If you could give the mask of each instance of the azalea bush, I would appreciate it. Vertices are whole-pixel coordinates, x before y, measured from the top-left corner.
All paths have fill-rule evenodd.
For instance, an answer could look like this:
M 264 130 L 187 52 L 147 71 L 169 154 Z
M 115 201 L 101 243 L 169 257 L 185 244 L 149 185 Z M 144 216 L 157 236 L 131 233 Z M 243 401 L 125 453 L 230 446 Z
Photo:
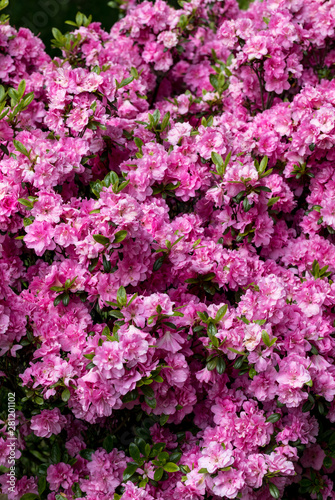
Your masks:
M 109 33 L 80 12 L 66 33 L 53 29 L 53 43 L 60 56 L 50 59 L 41 41 L 26 28 L 14 29 L 4 13 L 1 18 L 0 89 L 0 366 L 1 370 L 0 485 L 9 500 L 124 500 L 311 499 L 334 499 L 335 443 L 335 180 L 335 3 L 312 0 L 268 0 L 251 4 L 246 12 L 239 9 L 236 0 L 183 0 L 177 9 L 160 0 L 155 2 L 130 0 L 120 6 L 122 16 Z M 16 488 L 8 481 L 14 435 Z M 15 422 L 8 417 L 7 403 L 16 398 Z

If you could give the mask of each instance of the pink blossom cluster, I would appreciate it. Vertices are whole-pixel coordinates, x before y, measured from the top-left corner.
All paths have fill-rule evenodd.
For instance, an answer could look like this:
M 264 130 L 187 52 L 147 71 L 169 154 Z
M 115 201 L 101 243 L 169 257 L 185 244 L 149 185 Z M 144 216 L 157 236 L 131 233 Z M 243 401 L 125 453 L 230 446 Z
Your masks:
M 335 8 L 332 0 L 266 0 L 253 2 L 247 11 L 239 10 L 236 0 L 183 0 L 178 10 L 163 1 L 129 1 L 123 8 L 124 17 L 108 33 L 80 13 L 71 34 L 54 30 L 54 44 L 62 53 L 51 60 L 39 39 L 26 29 L 14 30 L 5 19 L 0 25 L 0 333 L 1 403 L 13 390 L 20 401 L 15 417 L 17 483 L 13 492 L 7 482 L 12 431 L 5 413 L 0 413 L 0 487 L 10 500 L 31 499 L 143 500 L 262 499 L 335 499 L 335 153 Z

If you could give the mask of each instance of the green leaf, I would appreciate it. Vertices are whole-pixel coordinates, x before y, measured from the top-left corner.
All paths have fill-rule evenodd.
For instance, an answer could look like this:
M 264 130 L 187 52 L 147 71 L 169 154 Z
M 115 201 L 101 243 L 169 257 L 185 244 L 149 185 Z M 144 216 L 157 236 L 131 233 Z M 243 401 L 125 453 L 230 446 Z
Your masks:
M 273 498 L 278 499 L 280 498 L 280 494 L 279 490 L 276 485 L 270 482 L 269 483 L 269 489 L 270 493 Z
M 29 158 L 29 154 L 26 148 L 21 142 L 14 139 L 13 142 L 14 146 L 16 150 L 24 155 Z
M 249 325 L 250 323 L 250 322 L 243 314 L 242 316 L 237 319 L 239 319 L 245 323 L 245 324 Z
M 158 258 L 154 263 L 153 267 L 153 271 L 157 271 L 162 267 L 164 260 L 164 256 L 162 256 Z
M 22 103 L 23 109 L 27 107 L 34 99 L 34 93 L 32 92 L 30 93 L 29 93 L 23 98 Z
M 9 4 L 9 0 L 1 0 L 0 3 L 0 10 L 2 10 L 6 8 Z M 23 499 L 26 500 L 28 499 Z
M 270 169 L 263 173 L 259 175 L 259 178 L 263 178 L 268 176 L 273 172 L 273 168 Z
M 36 494 L 32 493 L 27 493 L 23 495 L 20 499 L 21 500 L 35 500 L 39 498 L 40 497 Z M 1 9 L 1 3 L 0 5 L 0 11 Z
M 247 191 L 243 190 L 239 192 L 233 199 L 236 203 L 240 203 L 240 202 L 244 196 L 245 196 L 246 192 Z
M 141 386 L 141 391 L 142 389 L 143 394 L 151 398 L 153 398 L 155 395 L 154 391 L 151 387 L 145 386 Z
M 84 354 L 84 357 L 87 359 L 92 360 L 94 358 L 95 354 L 93 351 L 92 353 L 86 354 Z
M 122 319 L 124 318 L 124 316 L 120 311 L 116 310 L 113 310 L 109 312 L 109 315 L 115 318 Z
M 93 460 L 92 459 L 91 456 L 94 451 L 95 450 L 87 448 L 82 450 L 79 453 L 80 456 L 85 459 L 89 461 Z
M 154 480 L 156 481 L 160 481 L 162 477 L 164 472 L 162 468 L 158 468 L 158 470 L 157 468 L 154 474 Z
M 249 369 L 249 373 L 248 373 L 250 378 L 253 379 L 257 374 L 256 370 L 252 367 Z
M 34 219 L 35 218 L 32 218 L 28 217 L 30 218 L 25 218 L 23 219 L 23 223 L 24 227 L 26 227 L 32 224 Z
M 208 314 L 209 313 L 205 312 L 198 311 L 197 314 L 200 319 L 204 322 L 207 323 L 207 322 L 209 318 Z
M 99 261 L 99 257 L 93 259 L 92 260 L 88 268 L 88 269 L 90 272 L 94 271 L 94 270 L 96 267 Z
M 91 181 L 90 186 L 91 190 L 96 197 L 99 198 L 100 192 L 102 191 L 103 187 L 103 185 L 101 181 L 97 180 L 98 181 L 92 182 Z
M 116 80 L 117 88 L 118 89 L 119 89 L 129 84 L 134 80 L 134 76 L 129 76 L 131 77 L 126 78 L 121 81 L 121 83 L 118 83 Z
M 83 496 L 83 492 L 81 490 L 78 482 L 75 482 L 72 486 L 72 490 L 74 494 L 74 497 L 72 498 L 82 498 Z M 74 460 L 76 460 L 75 458 Z M 63 500 L 65 500 L 64 498 Z
M 271 189 L 266 186 L 258 186 L 257 189 L 259 189 L 261 191 L 268 192 L 272 192 Z
M 208 118 L 207 123 L 207 127 L 211 127 L 213 125 L 213 121 L 214 119 L 212 115 Z
M 152 117 L 153 115 L 154 124 L 156 125 L 158 124 L 160 120 L 160 115 L 161 117 L 159 109 L 156 109 L 153 114 Z
M 0 85 L 0 102 L 1 102 L 5 99 L 6 93 L 5 89 L 3 85 Z
M 110 239 L 102 235 L 98 234 L 94 234 L 93 237 L 94 240 L 98 243 L 102 245 L 107 246 L 110 244 Z
M 179 21 L 178 26 L 179 27 L 183 30 L 187 25 L 188 23 L 188 19 L 186 15 L 184 14 L 183 13 L 180 17 Z
M 62 302 L 65 307 L 68 306 L 70 298 L 69 294 L 67 293 L 63 293 L 62 296 Z
M 319 277 L 320 271 L 320 267 L 318 262 L 316 259 L 313 261 L 312 268 L 312 273 L 314 277 Z
M 113 171 L 110 171 L 105 177 L 103 181 L 103 185 L 108 188 L 111 184 L 113 185 L 118 183 L 119 182 L 119 178 L 117 174 Z
M 277 413 L 275 413 L 271 415 L 266 419 L 266 422 L 274 423 L 280 420 L 281 416 L 281 414 Z
M 70 389 L 66 388 L 62 391 L 61 398 L 64 402 L 67 402 L 70 398 L 71 395 L 69 390 Z
M 54 291 L 59 292 L 64 291 L 64 287 L 55 286 L 51 286 L 50 289 L 52 291 Z
M 267 206 L 270 207 L 274 205 L 279 199 L 280 201 L 280 197 L 278 196 L 274 197 L 273 197 L 268 200 Z
M 3 145 L 5 144 L 0 144 L 0 148 L 4 153 L 5 154 L 9 156 L 9 154 L 10 154 L 8 149 L 7 146 Z M 1 120 L 1 115 L 0 118 Z
M 63 43 L 64 39 L 64 35 L 60 32 L 60 30 L 54 27 L 53 29 L 52 27 L 52 33 L 56 41 L 60 42 L 58 43 Z
M 166 186 L 165 184 L 165 190 L 170 191 L 176 190 L 180 185 L 180 181 L 179 180 L 176 184 L 170 183 L 169 182 Z
M 227 166 L 230 160 L 232 154 L 231 150 L 227 155 L 225 159 L 224 166 L 224 173 L 225 171 Z
M 270 347 L 271 343 L 269 336 L 269 334 L 265 331 L 267 330 L 263 330 L 262 333 L 262 339 L 264 343 L 267 347 Z
M 169 415 L 163 414 L 160 417 L 160 425 L 163 426 L 166 424 L 169 418 Z
M 26 88 L 26 82 L 25 80 L 21 80 L 18 86 L 17 93 L 18 91 L 18 97 L 20 101 L 23 96 Z
M 161 452 L 160 452 L 157 457 L 157 459 L 162 465 L 163 463 L 165 464 L 169 458 L 169 453 L 168 453 L 165 451 Z
M 78 26 L 76 22 L 69 20 L 65 21 L 65 24 L 67 24 L 71 26 L 73 26 L 77 28 Z
M 217 76 L 213 74 L 211 74 L 209 78 L 211 84 L 216 91 L 220 90 L 219 89 L 219 82 Z
M 332 462 L 333 462 L 331 457 L 329 455 L 327 458 L 327 456 L 324 458 L 323 465 L 326 469 L 330 469 L 328 468 L 332 467 Z
M 54 443 L 51 449 L 50 456 L 52 463 L 55 464 L 59 463 L 61 460 L 61 450 L 58 444 L 59 443 Z
M 267 166 L 268 162 L 268 157 L 266 156 L 265 155 L 261 162 L 259 166 L 259 170 L 258 168 L 259 173 L 263 173 L 265 170 Z
M 80 12 L 79 12 L 76 14 L 76 18 L 75 18 L 77 26 L 80 27 L 84 22 L 84 15 Z
M 225 171 L 224 164 L 222 157 L 217 153 L 216 152 L 212 152 L 211 154 L 211 158 L 213 162 L 216 166 L 216 170 L 218 174 L 222 177 L 223 176 Z
M 216 276 L 215 273 L 209 273 L 207 274 L 202 276 L 203 281 L 212 281 L 215 276 Z
M 109 453 L 114 449 L 115 445 L 116 438 L 112 435 L 108 435 L 103 441 L 103 448 L 107 451 L 105 452 Z
M 179 462 L 182 456 L 182 453 L 176 450 L 176 451 L 173 452 L 170 456 L 170 462 L 174 462 L 175 463 Z
M 137 399 L 138 395 L 137 389 L 136 389 L 129 392 L 124 396 L 123 395 L 122 401 L 125 403 L 133 401 Z
M 105 326 L 102 331 L 102 335 L 108 336 L 110 333 L 110 328 L 107 326 Z
M 144 398 L 146 403 L 150 408 L 155 409 L 157 404 L 156 399 L 151 397 L 145 396 Z M 142 390 L 142 387 L 141 388 Z
M 208 371 L 213 371 L 216 367 L 218 359 L 218 357 L 214 357 L 214 358 L 210 360 L 206 363 L 206 367 Z
M 131 181 L 127 180 L 125 181 L 123 181 L 118 187 L 116 191 L 116 193 L 118 193 L 122 191 L 129 183 Z
M 221 375 L 222 374 L 224 373 L 226 368 L 226 364 L 223 358 L 219 357 L 217 358 L 216 369 L 217 373 Z
M 125 288 L 122 286 L 118 289 L 117 294 L 117 301 L 118 305 L 122 307 L 127 305 L 127 296 Z
M 242 366 L 244 362 L 245 358 L 244 355 L 243 357 L 237 358 L 237 359 L 234 364 L 233 367 L 236 369 L 240 369 Z
M 242 352 L 230 347 L 227 347 L 227 349 L 234 353 L 239 354 L 244 356 L 245 354 L 246 353 Z
M 39 495 L 42 495 L 46 488 L 46 476 L 43 475 L 42 477 L 41 475 L 38 481 L 38 491 Z
M 252 204 L 250 204 L 248 198 L 246 198 L 248 197 L 244 198 L 243 202 L 243 206 L 244 212 L 248 212 L 252 207 Z
M 163 469 L 167 472 L 176 472 L 180 470 L 179 466 L 172 462 L 169 462 L 163 466 Z
M 39 460 L 43 462 L 47 462 L 48 461 L 39 451 L 35 450 L 31 449 L 33 450 L 30 450 L 30 453 Z
M 64 294 L 61 294 L 59 295 L 55 298 L 53 303 L 55 307 L 59 305 L 62 300 L 62 295 Z
M 141 151 L 143 145 L 143 141 L 138 137 L 136 137 L 135 136 L 134 141 L 139 150 Z
M 129 480 L 131 478 L 138 468 L 139 467 L 138 464 L 133 464 L 129 463 L 127 467 L 123 473 L 123 479 L 125 482 Z
M 131 75 L 135 78 L 133 79 L 138 79 L 139 75 L 137 69 L 135 67 L 131 67 L 131 71 L 130 69 Z
M 139 448 L 133 443 L 132 442 L 129 446 L 129 453 L 132 459 L 137 463 L 139 463 L 141 459 L 140 452 Z
M 104 271 L 105 273 L 109 273 L 111 270 L 111 262 L 108 260 L 107 260 L 105 255 L 103 255 L 103 265 Z
M 214 346 L 215 347 L 219 347 L 219 340 L 216 336 L 217 330 L 216 326 L 211 322 L 208 324 L 208 328 L 207 330 L 208 336 Z
M 128 232 L 126 230 L 122 230 L 117 232 L 114 234 L 114 239 L 113 243 L 119 243 L 123 241 L 127 236 Z
M 29 209 L 32 209 L 34 205 L 30 200 L 24 199 L 19 197 L 18 202 L 23 205 Z
M 168 126 L 170 118 L 170 112 L 168 112 L 164 115 L 161 125 L 161 131 L 162 131 Z
M 217 329 L 215 325 L 211 322 L 208 325 L 208 335 L 210 338 L 215 337 L 217 333 Z
M 184 314 L 179 311 L 174 311 L 172 316 L 184 317 Z
M 311 401 L 307 401 L 303 404 L 302 408 L 302 412 L 309 412 L 313 407 L 313 403 Z

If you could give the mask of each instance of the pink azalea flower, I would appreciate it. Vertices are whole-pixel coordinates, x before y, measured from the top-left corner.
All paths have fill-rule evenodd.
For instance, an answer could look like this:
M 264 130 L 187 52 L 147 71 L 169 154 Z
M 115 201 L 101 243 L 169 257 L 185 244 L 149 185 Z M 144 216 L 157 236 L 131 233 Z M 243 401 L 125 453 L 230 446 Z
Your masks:
M 44 410 L 38 415 L 31 417 L 31 428 L 37 436 L 49 438 L 53 434 L 59 434 L 64 426 L 66 425 L 66 419 L 60 412 L 59 408 L 55 408 L 52 410 Z

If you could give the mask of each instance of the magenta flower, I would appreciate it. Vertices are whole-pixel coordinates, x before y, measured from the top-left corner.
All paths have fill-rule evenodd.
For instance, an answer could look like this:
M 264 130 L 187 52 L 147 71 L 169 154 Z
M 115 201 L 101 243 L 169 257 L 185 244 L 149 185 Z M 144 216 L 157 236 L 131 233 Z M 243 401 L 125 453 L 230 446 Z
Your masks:
M 53 434 L 59 434 L 67 422 L 66 418 L 61 414 L 59 409 L 57 408 L 51 410 L 44 410 L 38 415 L 32 417 L 30 427 L 34 432 L 37 436 L 49 438 Z

